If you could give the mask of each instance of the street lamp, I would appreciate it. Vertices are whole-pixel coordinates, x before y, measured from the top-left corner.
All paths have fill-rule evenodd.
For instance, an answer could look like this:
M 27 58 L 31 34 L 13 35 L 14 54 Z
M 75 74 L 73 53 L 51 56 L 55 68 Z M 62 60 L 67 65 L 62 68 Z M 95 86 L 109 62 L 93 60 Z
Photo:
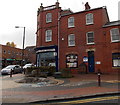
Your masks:
M 23 66 L 24 54 L 24 49 L 25 37 L 25 27 L 15 26 L 15 28 L 23 28 L 24 29 L 23 36 L 23 42 L 22 55 L 22 64 L 21 64 L 23 68 Z

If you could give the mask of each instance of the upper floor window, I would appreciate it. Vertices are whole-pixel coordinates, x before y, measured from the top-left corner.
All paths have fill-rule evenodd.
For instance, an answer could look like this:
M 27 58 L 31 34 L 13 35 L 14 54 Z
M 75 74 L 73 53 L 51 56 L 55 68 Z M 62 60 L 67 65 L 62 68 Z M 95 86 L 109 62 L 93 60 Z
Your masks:
M 87 44 L 94 44 L 94 32 L 89 32 L 86 34 L 87 38 Z
M 52 41 L 52 30 L 46 30 L 46 42 Z
M 51 13 L 47 13 L 46 16 L 46 23 L 52 22 L 52 14 Z
M 111 41 L 114 42 L 120 41 L 120 36 L 119 29 L 118 28 L 114 28 L 110 30 L 111 37 Z
M 68 46 L 75 46 L 75 35 L 74 34 L 70 34 L 68 37 Z
M 6 54 L 6 51 L 5 50 L 2 52 Z
M 68 27 L 74 27 L 74 17 L 70 17 L 69 19 L 68 17 Z
M 89 24 L 93 24 L 93 15 L 94 14 L 90 13 L 86 15 L 86 24 L 88 25 Z

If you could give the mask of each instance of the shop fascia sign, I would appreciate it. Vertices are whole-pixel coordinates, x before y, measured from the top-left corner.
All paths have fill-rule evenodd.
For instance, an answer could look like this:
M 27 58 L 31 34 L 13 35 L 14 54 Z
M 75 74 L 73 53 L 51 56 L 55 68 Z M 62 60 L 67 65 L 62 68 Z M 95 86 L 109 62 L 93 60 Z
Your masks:
M 46 49 L 44 50 L 39 50 L 35 53 L 44 52 L 48 52 L 55 51 L 55 49 Z

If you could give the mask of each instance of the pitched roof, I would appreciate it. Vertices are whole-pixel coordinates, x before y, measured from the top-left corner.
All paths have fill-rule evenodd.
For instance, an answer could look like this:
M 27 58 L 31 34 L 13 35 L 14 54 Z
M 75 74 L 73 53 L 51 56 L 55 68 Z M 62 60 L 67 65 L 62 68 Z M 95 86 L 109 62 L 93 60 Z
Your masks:
M 120 25 L 120 20 L 116 21 L 109 22 L 102 26 L 104 27 L 115 26 Z

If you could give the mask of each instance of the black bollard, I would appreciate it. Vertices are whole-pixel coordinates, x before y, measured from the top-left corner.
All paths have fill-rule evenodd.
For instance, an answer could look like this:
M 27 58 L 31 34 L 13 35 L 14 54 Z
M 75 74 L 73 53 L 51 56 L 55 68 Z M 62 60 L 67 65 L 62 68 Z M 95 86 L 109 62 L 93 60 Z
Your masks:
M 10 72 L 10 77 L 12 77 L 12 68 Z
M 98 76 L 98 85 L 100 88 L 101 84 L 101 73 L 99 69 L 97 74 Z

